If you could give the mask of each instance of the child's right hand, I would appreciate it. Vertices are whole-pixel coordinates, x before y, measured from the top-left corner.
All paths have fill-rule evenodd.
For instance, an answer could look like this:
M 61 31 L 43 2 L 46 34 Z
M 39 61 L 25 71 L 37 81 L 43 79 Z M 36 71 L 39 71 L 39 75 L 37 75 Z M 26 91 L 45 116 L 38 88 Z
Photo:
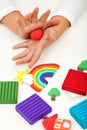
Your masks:
M 17 19 L 17 23 L 18 33 L 22 38 L 29 38 L 29 36 L 30 32 L 36 29 L 41 28 L 43 27 L 50 13 L 50 10 L 48 10 L 43 14 L 42 15 L 39 19 L 38 16 L 39 9 L 37 7 L 32 11 L 34 12 L 30 13 L 24 17 L 24 21 L 25 19 L 24 23 L 19 19 Z
M 30 39 L 27 41 L 21 42 L 23 43 L 16 44 L 13 48 L 13 49 L 24 48 L 25 48 L 22 52 L 16 55 L 12 58 L 16 63 L 17 65 L 22 64 L 29 63 L 28 67 L 31 68 L 32 68 L 37 61 L 40 57 L 44 49 L 48 46 L 56 41 L 63 33 L 70 25 L 69 21 L 65 18 L 60 16 L 56 16 L 51 19 L 51 23 L 50 23 L 45 26 L 44 26 L 43 30 L 44 28 L 43 32 L 44 31 L 43 37 L 39 40 L 38 41 L 36 40 Z

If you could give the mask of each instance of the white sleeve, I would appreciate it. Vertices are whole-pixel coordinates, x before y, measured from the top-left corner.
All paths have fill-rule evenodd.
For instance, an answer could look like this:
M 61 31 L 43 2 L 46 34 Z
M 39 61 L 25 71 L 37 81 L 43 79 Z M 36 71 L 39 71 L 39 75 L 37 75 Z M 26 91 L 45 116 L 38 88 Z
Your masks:
M 87 0 L 63 0 L 63 1 L 60 6 L 58 10 L 56 11 L 54 15 L 58 15 L 66 17 L 70 22 L 71 24 L 71 26 L 80 14 L 87 4 Z
M 11 12 L 18 9 L 16 9 L 16 8 L 10 0 L 0 0 L 0 20 L 6 15 Z

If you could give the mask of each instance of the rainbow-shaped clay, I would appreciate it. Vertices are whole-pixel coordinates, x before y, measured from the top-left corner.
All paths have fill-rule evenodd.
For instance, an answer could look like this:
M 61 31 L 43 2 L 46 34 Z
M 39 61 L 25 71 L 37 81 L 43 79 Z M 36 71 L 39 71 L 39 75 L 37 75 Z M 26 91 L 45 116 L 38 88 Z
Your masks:
M 55 74 L 59 67 L 59 65 L 57 64 L 51 63 L 53 64 L 42 64 L 35 67 L 28 73 L 33 75 L 33 85 L 32 83 L 31 87 L 38 92 L 42 91 L 48 83 L 46 79 L 46 77 L 51 77 Z

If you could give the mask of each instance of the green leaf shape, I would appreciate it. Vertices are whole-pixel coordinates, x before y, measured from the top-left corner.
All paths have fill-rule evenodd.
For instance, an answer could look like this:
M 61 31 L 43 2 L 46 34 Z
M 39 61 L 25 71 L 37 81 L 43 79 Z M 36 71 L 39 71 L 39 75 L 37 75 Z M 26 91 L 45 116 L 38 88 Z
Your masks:
M 87 70 L 87 60 L 84 60 L 78 65 L 77 69 L 80 70 L 84 71 Z
M 52 88 L 48 93 L 49 96 L 60 96 L 60 91 L 56 88 Z

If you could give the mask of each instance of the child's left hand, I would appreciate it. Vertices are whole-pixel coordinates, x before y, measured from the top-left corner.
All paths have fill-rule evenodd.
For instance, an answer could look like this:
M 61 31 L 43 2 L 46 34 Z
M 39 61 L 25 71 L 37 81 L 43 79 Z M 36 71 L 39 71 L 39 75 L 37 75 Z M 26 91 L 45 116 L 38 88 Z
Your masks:
M 45 25 L 44 24 L 46 21 L 50 13 L 50 10 L 47 10 L 39 19 L 38 17 L 38 13 L 39 9 L 37 7 L 32 11 L 34 12 L 30 13 L 24 17 L 25 21 L 24 23 L 19 19 L 17 19 L 17 23 L 18 33 L 22 38 L 29 38 L 29 36 L 30 32 L 36 29 L 41 28 Z

